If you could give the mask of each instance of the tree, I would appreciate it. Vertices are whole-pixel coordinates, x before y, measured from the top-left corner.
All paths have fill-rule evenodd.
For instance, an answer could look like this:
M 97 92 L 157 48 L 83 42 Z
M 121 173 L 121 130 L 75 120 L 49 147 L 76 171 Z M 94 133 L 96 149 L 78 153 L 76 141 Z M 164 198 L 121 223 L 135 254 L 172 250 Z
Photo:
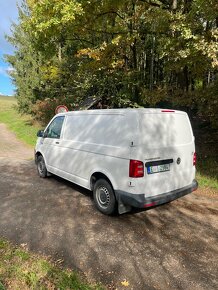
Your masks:
M 101 99 L 103 103 L 110 107 L 143 106 L 171 106 L 178 107 L 200 108 L 202 101 L 201 95 L 216 84 L 218 61 L 217 57 L 218 45 L 218 6 L 216 0 L 161 0 L 105 0 L 101 1 L 91 0 L 87 1 L 83 0 L 27 0 L 20 9 L 20 20 L 18 25 L 13 25 L 13 36 L 10 40 L 17 48 L 15 55 L 7 58 L 15 68 L 14 80 L 18 88 L 18 98 L 21 110 L 28 108 L 38 100 L 47 98 L 51 100 L 65 97 L 79 106 L 83 100 L 90 96 L 95 96 Z M 208 92 L 208 101 L 212 100 Z

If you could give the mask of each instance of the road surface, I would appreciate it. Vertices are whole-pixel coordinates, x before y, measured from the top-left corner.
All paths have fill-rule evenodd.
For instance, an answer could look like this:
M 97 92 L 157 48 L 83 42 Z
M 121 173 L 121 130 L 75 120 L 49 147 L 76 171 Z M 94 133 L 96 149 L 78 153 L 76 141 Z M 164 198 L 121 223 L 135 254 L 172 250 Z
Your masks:
M 43 180 L 38 177 L 33 159 L 33 150 L 17 140 L 13 134 L 8 131 L 4 124 L 0 124 L 1 135 L 0 144 L 0 236 L 18 244 L 25 243 L 31 251 L 51 255 L 54 260 L 63 259 L 66 266 L 83 273 L 89 281 L 101 282 L 109 289 L 135 289 L 139 290 L 160 289 L 184 289 L 189 290 L 218 289 L 218 195 L 201 190 L 168 204 L 138 213 L 132 213 L 114 217 L 104 216 L 95 209 L 90 192 L 54 176 Z M 122 281 L 127 281 L 129 286 L 122 285 Z

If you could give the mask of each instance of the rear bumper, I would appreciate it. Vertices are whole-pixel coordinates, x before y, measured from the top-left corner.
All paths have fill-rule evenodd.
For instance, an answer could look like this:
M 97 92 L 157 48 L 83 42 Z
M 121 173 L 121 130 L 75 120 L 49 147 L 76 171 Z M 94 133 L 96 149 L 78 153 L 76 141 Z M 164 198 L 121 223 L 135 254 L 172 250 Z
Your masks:
M 143 194 L 133 194 L 128 192 L 120 191 L 116 191 L 117 200 L 121 203 L 125 205 L 130 206 L 137 208 L 146 208 L 166 203 L 179 198 L 190 193 L 194 191 L 198 188 L 198 184 L 196 180 L 193 180 L 192 184 L 188 186 L 172 191 L 154 196 L 150 197 L 145 197 L 145 195 Z

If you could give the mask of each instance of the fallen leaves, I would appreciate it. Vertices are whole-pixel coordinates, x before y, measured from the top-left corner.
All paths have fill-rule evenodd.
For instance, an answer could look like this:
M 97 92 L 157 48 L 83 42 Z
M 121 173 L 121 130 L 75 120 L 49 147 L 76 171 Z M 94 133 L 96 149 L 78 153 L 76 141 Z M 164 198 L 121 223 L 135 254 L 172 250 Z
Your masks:
M 121 285 L 127 287 L 129 286 L 129 282 L 125 279 L 125 280 L 121 282 Z

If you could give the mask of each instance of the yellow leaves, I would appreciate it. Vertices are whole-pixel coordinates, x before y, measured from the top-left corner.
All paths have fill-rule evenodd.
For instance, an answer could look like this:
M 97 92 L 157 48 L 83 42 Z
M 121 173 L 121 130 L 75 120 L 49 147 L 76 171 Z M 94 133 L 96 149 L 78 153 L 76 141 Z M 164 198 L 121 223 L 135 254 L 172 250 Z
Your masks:
M 184 39 L 188 40 L 189 39 L 196 39 L 196 36 L 193 35 L 192 30 L 188 27 L 183 27 L 185 28 L 181 31 L 181 35 L 182 35 Z
M 82 49 L 77 52 L 77 57 L 85 56 L 89 56 L 88 57 L 98 61 L 100 60 L 100 54 L 101 54 L 99 50 L 100 49 L 96 49 L 86 48 L 87 49 Z
M 186 20 L 185 15 L 180 12 L 175 13 L 177 14 L 171 13 L 171 19 L 170 30 L 171 28 L 172 35 L 178 37 L 178 32 L 179 34 L 179 36 L 186 40 L 193 39 L 194 39 L 197 37 L 193 34 L 192 27 Z
M 111 65 L 113 69 L 118 68 L 122 68 L 124 65 L 124 60 L 114 60 L 111 64 Z
M 213 68 L 217 68 L 218 66 L 218 40 L 218 29 L 214 29 L 211 31 L 212 39 L 208 40 L 206 40 L 203 36 L 198 38 L 198 42 L 197 40 L 194 45 L 195 49 L 201 52 L 202 54 L 210 59 L 211 59 L 211 64 Z
M 191 53 L 189 48 L 181 50 L 180 49 L 177 53 L 178 55 L 179 56 L 174 58 L 177 60 L 187 58 L 190 54 Z
M 119 35 L 112 40 L 112 44 L 117 45 L 118 46 L 120 42 L 121 38 L 121 35 Z
M 35 0 L 26 0 L 28 6 L 31 10 L 33 8 L 36 2 Z
M 106 50 L 107 46 L 106 42 L 103 42 L 98 48 L 94 49 L 88 48 L 79 50 L 77 53 L 77 56 L 80 57 L 85 55 L 94 60 L 99 61 L 102 59 L 103 53 Z
M 218 41 L 218 28 L 215 28 L 211 29 L 211 34 L 214 39 Z
M 125 280 L 121 282 L 121 285 L 127 287 L 129 286 L 129 282 L 125 279 Z
M 58 78 L 59 71 L 58 67 L 51 65 L 49 66 L 43 66 L 41 69 L 42 73 L 43 71 L 43 76 L 45 80 L 51 80 L 51 81 Z
M 74 21 L 76 15 L 80 15 L 84 12 L 83 11 L 81 4 L 75 1 L 70 0 L 66 1 L 66 0 L 64 1 L 58 1 L 56 5 L 56 13 L 58 13 L 60 15 L 61 21 L 63 24 Z
M 52 32 L 56 34 L 62 32 L 63 27 L 67 29 L 68 25 L 70 28 L 73 22 L 74 22 L 77 15 L 82 15 L 83 11 L 82 5 L 75 0 L 52 0 L 54 1 L 46 0 L 37 1 L 35 0 L 27 0 L 28 6 L 31 12 L 30 16 L 28 20 L 30 31 L 34 30 L 37 34 L 41 34 L 43 37 L 46 33 L 51 34 Z
M 121 56 L 116 54 L 117 50 L 117 48 L 115 48 L 115 44 L 108 44 L 104 41 L 98 48 L 92 49 L 90 48 L 82 49 L 78 51 L 76 57 L 80 57 L 86 56 L 94 61 L 91 63 L 92 67 L 93 68 L 98 70 L 107 69 L 111 71 L 113 71 L 116 69 L 123 68 L 124 64 L 125 64 L 124 60 Z M 87 65 L 90 66 L 90 63 Z M 118 43 L 116 46 L 117 47 Z

